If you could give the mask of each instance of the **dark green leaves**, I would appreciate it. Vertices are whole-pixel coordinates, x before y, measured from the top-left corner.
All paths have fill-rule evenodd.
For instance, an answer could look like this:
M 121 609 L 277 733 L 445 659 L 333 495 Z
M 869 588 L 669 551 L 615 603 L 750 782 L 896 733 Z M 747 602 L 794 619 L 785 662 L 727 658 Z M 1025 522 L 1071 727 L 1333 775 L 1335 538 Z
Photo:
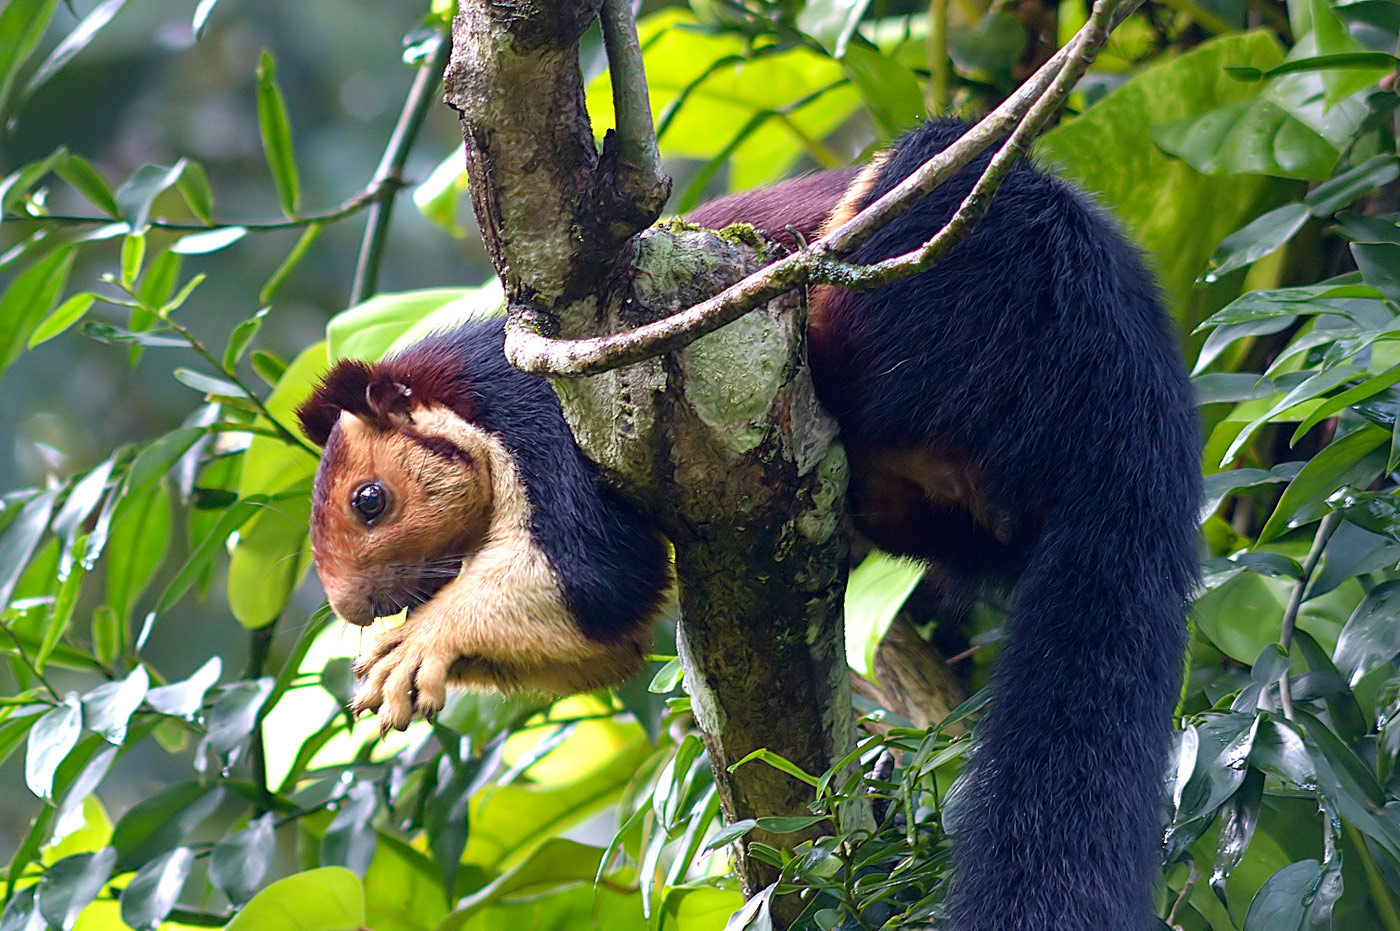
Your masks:
M 124 922 L 136 931 L 153 931 L 172 910 L 194 863 L 194 851 L 187 847 L 178 847 L 148 862 L 140 868 L 121 896 L 121 915 Z
M 272 815 L 268 814 L 252 821 L 243 829 L 227 836 L 215 845 L 209 867 L 210 881 L 235 904 L 247 902 L 259 887 L 271 864 L 276 842 Z

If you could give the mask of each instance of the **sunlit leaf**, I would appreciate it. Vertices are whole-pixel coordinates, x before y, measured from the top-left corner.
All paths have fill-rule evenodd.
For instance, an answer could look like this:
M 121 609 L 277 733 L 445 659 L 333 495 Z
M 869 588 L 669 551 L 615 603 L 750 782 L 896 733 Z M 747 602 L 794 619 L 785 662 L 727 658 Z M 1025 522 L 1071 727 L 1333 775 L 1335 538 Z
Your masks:
M 124 923 L 138 931 L 153 931 L 172 910 L 194 863 L 194 851 L 187 847 L 177 847 L 142 866 L 121 894 L 121 916 Z
M 76 745 L 81 735 L 82 721 L 80 702 L 76 693 L 71 693 L 64 701 L 45 714 L 29 729 L 25 765 L 25 778 L 27 786 L 38 797 L 48 799 L 52 797 L 54 777 L 59 766 Z
M 226 931 L 359 931 L 365 924 L 364 890 L 360 880 L 353 872 L 342 867 L 325 867 L 295 874 L 272 884 L 252 898 L 226 927 Z

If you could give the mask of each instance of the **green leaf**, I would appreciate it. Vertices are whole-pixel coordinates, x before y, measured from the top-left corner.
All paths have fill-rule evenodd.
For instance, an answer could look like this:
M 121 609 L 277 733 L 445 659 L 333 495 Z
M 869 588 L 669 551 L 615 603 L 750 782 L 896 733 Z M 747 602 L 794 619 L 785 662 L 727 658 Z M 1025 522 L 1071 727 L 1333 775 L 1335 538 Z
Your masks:
M 74 566 L 62 581 L 45 625 L 39 647 L 32 659 L 37 672 L 42 673 L 49 658 L 67 630 L 73 615 L 86 571 L 80 566 Z
M 183 159 L 180 163 L 182 170 L 175 183 L 176 188 L 191 213 L 203 223 L 212 226 L 213 195 L 204 169 L 201 164 L 193 160 Z
M 209 869 L 210 881 L 236 905 L 241 905 L 253 897 L 271 865 L 276 849 L 273 814 L 269 813 L 250 822 L 247 827 L 218 841 L 214 847 Z
M 925 574 L 927 567 L 921 563 L 890 556 L 876 549 L 850 574 L 845 595 L 846 649 L 847 662 L 856 672 L 874 681 L 874 659 L 881 640 L 903 604 Z
M 327 866 L 344 866 L 359 875 L 365 875 L 375 854 L 377 836 L 371 822 L 379 809 L 378 793 L 373 783 L 362 781 L 351 786 L 331 823 L 327 828 L 322 841 L 320 863 Z
M 30 78 L 22 92 L 26 98 L 56 74 L 76 55 L 90 44 L 97 34 L 126 4 L 127 0 L 103 0 L 86 15 L 58 44 Z
M 1289 520 L 1308 502 L 1324 497 L 1350 481 L 1352 476 L 1368 474 L 1370 470 L 1367 457 L 1390 440 L 1389 432 L 1372 425 L 1367 425 L 1333 442 L 1308 462 L 1284 492 L 1258 537 L 1258 543 L 1266 542 L 1290 527 Z
M 170 786 L 132 806 L 114 826 L 111 842 L 118 852 L 117 870 L 125 872 L 137 868 L 172 850 L 184 842 L 186 836 L 217 808 L 224 795 L 223 787 L 201 785 L 195 782 L 184 782 Z
M 1400 177 L 1400 158 L 1389 153 L 1375 156 L 1320 184 L 1304 197 L 1304 203 L 1308 205 L 1314 216 L 1325 218 L 1331 216 L 1372 191 Z
M 239 386 L 233 382 L 187 369 L 177 368 L 172 371 L 172 375 L 176 380 L 189 387 L 208 396 L 217 397 L 240 398 L 247 398 L 247 393 Z
M 193 719 L 202 706 L 205 694 L 217 682 L 222 670 L 222 659 L 213 655 L 195 673 L 185 680 L 150 689 L 145 698 L 152 708 L 164 714 Z
M 807 784 L 814 787 L 819 784 L 818 778 L 813 776 L 794 763 L 782 756 L 766 748 L 760 748 L 751 752 L 729 766 L 729 771 L 733 772 L 746 763 L 757 760 L 762 762 Z
M 149 676 L 144 666 L 137 665 L 124 679 L 106 683 L 93 689 L 82 698 L 83 722 L 86 727 L 100 735 L 111 744 L 121 745 L 125 738 L 130 718 L 145 699 L 149 688 Z
M 54 776 L 59 766 L 76 745 L 81 734 L 82 724 L 81 709 L 77 693 L 71 693 L 63 702 L 44 714 L 29 731 L 26 751 L 25 772 L 26 784 L 35 795 L 46 800 L 52 797 Z
M 226 587 L 229 608 L 237 619 L 248 629 L 257 629 L 273 622 L 281 613 L 312 563 L 308 535 L 310 512 L 310 479 L 304 479 L 273 506 L 264 506 L 240 531 L 230 559 Z M 251 462 L 245 459 L 244 482 L 248 482 Z
M 1263 177 L 1207 177 L 1161 151 L 1152 142 L 1149 128 L 1158 123 L 1195 119 L 1217 107 L 1252 100 L 1259 88 L 1235 81 L 1223 73 L 1224 65 L 1247 65 L 1269 68 L 1283 60 L 1278 42 L 1263 30 L 1217 38 L 1146 68 L 1074 120 L 1064 121 L 1037 141 L 1034 152 L 1049 163 L 1064 167 L 1062 173 L 1099 197 L 1152 258 L 1160 280 L 1174 307 L 1187 308 L 1198 276 L 1218 241 L 1280 200 L 1280 185 Z
M 1300 462 L 1280 463 L 1269 470 L 1248 468 L 1220 471 L 1204 477 L 1203 490 L 1203 502 L 1199 517 L 1201 524 L 1217 510 L 1227 496 L 1238 491 L 1265 485 L 1291 481 L 1305 464 Z
M 1251 679 L 1260 684 L 1268 684 L 1276 681 L 1289 669 L 1289 660 L 1287 655 L 1279 644 L 1273 643 L 1265 646 L 1254 663 L 1251 672 Z
M 256 70 L 257 86 L 257 115 L 263 149 L 283 211 L 290 217 L 295 217 L 299 202 L 299 182 L 292 141 L 290 124 L 284 99 L 275 79 L 276 67 L 271 51 L 263 50 Z
M 592 884 L 602 850 L 572 840 L 555 838 L 545 843 L 526 860 L 505 871 L 465 898 L 437 927 L 436 931 L 454 931 L 469 926 L 469 920 L 499 901 L 539 898 L 561 889 L 581 884 Z
M 81 292 L 64 301 L 39 324 L 28 339 L 27 348 L 32 349 L 66 331 L 84 316 L 96 300 L 96 295 L 85 292 Z
M 153 203 L 159 195 L 177 183 L 184 170 L 185 162 L 181 161 L 172 166 L 144 165 L 132 174 L 130 178 L 116 189 L 115 198 L 119 208 L 119 215 L 129 223 L 133 234 L 141 234 L 147 229 Z
M 254 350 L 250 357 L 250 363 L 255 372 L 270 386 L 275 386 L 285 373 L 287 369 L 287 363 L 274 354 L 264 350 Z
M 410 327 L 448 305 L 472 300 L 481 289 L 442 288 L 379 294 L 334 316 L 326 326 L 327 350 L 331 362 L 347 359 L 377 361 Z
M 1282 247 L 1300 230 L 1312 215 L 1307 205 L 1296 203 L 1280 207 L 1266 213 L 1222 240 L 1210 258 L 1212 270 L 1205 280 L 1211 281 L 1226 273 L 1253 263 Z
M 170 581 L 158 600 L 153 613 L 158 616 L 173 606 L 206 570 L 214 559 L 224 548 L 230 535 L 258 514 L 268 500 L 264 495 L 240 500 L 225 510 L 213 527 L 193 551 L 175 577 Z
M 858 43 L 850 43 L 840 59 L 844 74 L 860 92 L 865 105 L 879 125 L 886 138 L 893 138 L 908 127 L 926 119 L 928 115 L 924 103 L 922 90 L 912 71 L 901 63 L 880 53 L 877 49 Z
M 1382 373 L 1366 379 L 1359 384 L 1327 400 L 1304 419 L 1291 438 L 1290 445 L 1296 444 L 1312 427 L 1352 405 L 1373 396 L 1400 382 L 1400 365 L 1396 365 Z
M 835 56 L 839 57 L 844 53 L 846 45 L 854 34 L 866 9 L 870 6 L 871 0 L 808 0 L 797 15 L 796 24 L 800 31 L 816 40 Z
M 1162 150 L 1183 160 L 1202 173 L 1211 176 L 1246 174 L 1264 174 L 1287 178 L 1317 179 L 1328 177 L 1341 152 L 1323 137 L 1293 116 L 1286 108 L 1267 99 L 1228 105 L 1200 116 L 1154 126 L 1149 129 L 1150 137 Z
M 173 909 L 194 863 L 194 851 L 187 847 L 177 847 L 142 866 L 121 894 L 120 907 L 122 921 L 137 931 L 154 931 Z
M 10 115 L 9 102 L 19 70 L 32 54 L 46 31 L 58 0 L 8 0 L 0 10 L 0 117 L 8 119 Z
M 143 265 L 146 253 L 146 236 L 144 231 L 129 233 L 123 240 L 120 255 L 119 279 L 123 287 L 128 290 L 132 290 Z
M 1291 409 L 1303 402 L 1324 394 L 1364 373 L 1358 367 L 1350 365 L 1340 365 L 1329 370 L 1317 372 L 1295 387 L 1263 413 L 1247 424 L 1236 436 L 1221 459 L 1220 466 L 1225 467 L 1231 462 L 1259 428 L 1277 418 L 1289 419 Z
M 214 750 L 227 757 L 246 740 L 253 731 L 265 702 L 273 687 L 273 678 L 261 677 L 255 680 L 237 682 L 224 690 L 206 716 L 207 739 Z
M 1389 300 L 1393 302 L 1400 301 L 1400 243 L 1352 243 L 1350 249 L 1367 284 L 1377 289 Z
M 7 607 L 21 575 L 48 525 L 57 492 L 49 491 L 31 499 L 11 522 L 0 537 L 0 613 Z
M 163 562 L 169 544 L 172 519 L 172 507 L 169 490 L 162 484 L 156 484 L 142 497 L 125 497 L 114 517 L 105 570 L 105 592 L 107 603 L 116 611 L 122 630 L 128 629 L 130 619 L 142 594 Z
M 1304 916 L 1304 903 L 1312 896 L 1322 877 L 1322 869 L 1318 861 L 1309 859 L 1290 864 L 1273 875 L 1254 896 L 1244 920 L 1243 931 L 1300 931 Z
M 11 365 L 23 349 L 31 333 L 53 308 L 66 283 L 76 255 L 74 247 L 68 246 L 57 250 L 28 268 L 16 278 L 0 299 L 0 374 Z
M 1400 654 L 1400 581 L 1394 580 L 1382 583 L 1370 591 L 1348 620 L 1338 640 L 1334 660 L 1339 671 L 1353 687 L 1366 673 Z
M 364 890 L 358 876 L 343 867 L 325 867 L 293 875 L 273 883 L 249 901 L 226 927 L 225 931 L 359 931 L 365 924 Z
M 1337 70 L 1359 70 L 1375 73 L 1366 83 L 1371 83 L 1383 77 L 1388 71 L 1393 70 L 1398 59 L 1389 53 L 1370 51 L 1353 51 L 1340 53 L 1305 57 L 1289 61 L 1266 71 L 1245 67 L 1225 69 L 1233 76 L 1241 80 L 1258 81 L 1292 73 Z
M 323 225 L 318 221 L 308 224 L 291 250 L 278 267 L 262 286 L 259 293 L 259 302 L 263 304 L 270 303 L 287 278 L 301 262 L 318 237 Z
M 264 307 L 253 316 L 240 322 L 231 333 L 223 355 L 221 364 L 225 372 L 232 373 L 237 365 L 247 347 L 257 335 L 270 308 Z
M 182 237 L 169 247 L 170 252 L 182 255 L 207 254 L 219 251 L 237 242 L 246 236 L 247 228 L 240 226 L 222 226 L 203 232 L 188 234 Z
M 68 157 L 55 167 L 56 173 L 106 215 L 115 218 L 119 217 L 119 208 L 112 190 L 100 173 L 85 158 L 69 152 Z
M 39 911 L 49 926 L 71 931 L 83 909 L 95 899 L 111 876 L 116 859 L 116 851 L 109 845 L 93 853 L 85 853 L 67 857 L 51 865 L 46 871 L 39 885 Z

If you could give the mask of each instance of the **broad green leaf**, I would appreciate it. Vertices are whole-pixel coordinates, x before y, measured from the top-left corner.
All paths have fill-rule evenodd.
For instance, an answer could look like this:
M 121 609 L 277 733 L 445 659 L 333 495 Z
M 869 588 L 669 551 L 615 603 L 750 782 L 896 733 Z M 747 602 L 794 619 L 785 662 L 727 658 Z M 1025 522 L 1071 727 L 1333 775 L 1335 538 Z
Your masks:
M 858 673 L 874 681 L 874 659 L 882 638 L 905 601 L 926 573 L 926 567 L 919 563 L 890 556 L 878 550 L 871 552 L 849 576 L 845 597 L 846 648 L 847 663 Z
M 265 702 L 272 689 L 273 681 L 271 677 L 261 677 L 255 680 L 238 682 L 226 688 L 206 715 L 207 738 L 211 747 L 220 754 L 226 756 L 245 741 L 253 731 Z
M 1358 70 L 1366 72 L 1369 76 L 1365 83 L 1372 83 L 1394 68 L 1397 61 L 1396 57 L 1387 53 L 1370 51 L 1354 51 L 1332 54 L 1312 56 L 1293 60 L 1265 71 L 1247 67 L 1226 69 L 1231 75 L 1242 80 L 1256 81 L 1299 72 L 1339 70 Z
M 250 822 L 247 827 L 222 839 L 215 844 L 209 868 L 210 881 L 234 903 L 240 905 L 251 899 L 268 871 L 275 853 L 276 843 L 272 814 L 268 813 Z
M 0 375 L 11 365 L 23 350 L 32 332 L 54 307 L 66 283 L 76 255 L 75 247 L 67 246 L 57 250 L 28 268 L 18 276 L 0 298 Z
M 122 893 L 120 902 L 122 921 L 137 931 L 154 931 L 174 908 L 180 892 L 194 864 L 194 850 L 182 846 L 165 853 L 141 867 Z
M 284 99 L 276 80 L 276 67 L 272 54 L 265 49 L 261 54 L 256 71 L 257 87 L 257 115 L 263 149 L 283 211 L 290 217 L 295 217 L 300 200 L 299 181 L 293 148 L 290 124 Z
M 866 106 L 879 125 L 885 138 L 893 138 L 909 127 L 927 118 L 922 90 L 912 71 L 896 60 L 881 54 L 878 50 L 859 43 L 851 43 L 840 60 L 845 75 L 859 91 Z
M 240 529 L 230 558 L 226 588 L 229 607 L 240 623 L 251 629 L 263 628 L 279 616 L 312 563 L 307 529 L 310 518 L 310 480 L 304 480 L 278 502 L 261 507 L 256 515 Z M 248 469 L 253 463 L 245 461 L 244 482 L 248 481 Z
M 60 860 L 49 867 L 39 885 L 39 911 L 50 926 L 71 931 L 80 913 L 100 892 L 110 877 L 116 860 L 116 851 L 109 846 L 94 853 L 83 853 Z
M 468 191 L 468 183 L 464 150 L 460 145 L 443 159 L 412 192 L 412 199 L 421 214 L 435 225 L 456 238 L 464 238 L 468 232 L 458 218 L 459 204 Z
M 1258 89 L 1229 78 L 1222 69 L 1227 65 L 1275 66 L 1283 58 L 1277 40 L 1263 31 L 1211 39 L 1183 55 L 1146 68 L 1080 116 L 1045 134 L 1036 144 L 1036 154 L 1102 200 L 1150 256 L 1173 307 L 1186 308 L 1196 280 L 1217 242 L 1278 200 L 1284 190 L 1274 182 L 1258 177 L 1207 177 L 1167 155 L 1152 144 L 1149 127 L 1177 120 L 1195 119 L 1217 107 L 1249 101 Z
M 1258 542 L 1263 544 L 1291 526 L 1290 520 L 1307 502 L 1324 497 L 1343 485 L 1351 482 L 1354 475 L 1370 474 L 1367 457 L 1390 440 L 1389 432 L 1368 424 L 1335 441 L 1308 462 L 1286 489 L 1259 535 Z
M 1151 138 L 1161 149 L 1181 159 L 1205 175 L 1214 176 L 1261 174 L 1285 178 L 1313 179 L 1327 177 L 1340 156 L 1339 150 L 1282 106 L 1268 99 L 1231 104 L 1202 115 L 1151 127 Z
M 1355 38 L 1333 11 L 1329 0 L 1310 0 L 1312 27 L 1310 38 L 1316 55 L 1309 55 L 1308 40 L 1300 41 L 1291 58 L 1295 61 L 1322 60 L 1327 66 L 1321 74 L 1322 84 L 1325 90 L 1324 101 L 1327 106 L 1334 106 L 1352 94 L 1372 86 L 1388 73 L 1395 70 L 1396 60 L 1392 55 L 1388 61 L 1379 61 Z
M 100 735 L 113 745 L 121 745 L 125 738 L 130 718 L 145 699 L 149 686 L 149 676 L 144 666 L 138 665 L 123 679 L 98 686 L 85 695 L 82 700 L 84 726 Z
M 1243 931 L 1298 931 L 1302 926 L 1305 902 L 1313 895 L 1323 875 L 1320 863 L 1310 859 L 1297 862 L 1285 867 L 1266 882 L 1253 899 L 1244 920 Z
M 1198 518 L 1203 524 L 1208 517 L 1216 511 L 1227 496 L 1241 490 L 1259 487 L 1264 485 L 1291 481 L 1305 464 L 1301 462 L 1280 463 L 1269 470 L 1253 468 L 1224 470 L 1205 476 L 1203 483 L 1203 503 Z
M 82 724 L 81 707 L 76 693 L 71 693 L 64 701 L 43 715 L 29 730 L 25 764 L 25 778 L 27 786 L 38 797 L 48 800 L 52 797 L 54 777 L 59 766 L 76 745 L 81 735 Z
M 1334 658 L 1337 667 L 1353 687 L 1370 670 L 1400 654 L 1400 581 L 1387 581 L 1371 590 L 1349 619 L 1339 638 Z
M 379 931 L 418 931 L 425 928 L 435 929 L 448 912 L 437 872 L 421 852 L 391 836 L 381 836 L 373 860 L 364 878 L 366 906 L 366 926 Z
M 1291 390 L 1262 414 L 1247 424 L 1234 439 L 1221 459 L 1220 468 L 1227 466 L 1261 426 L 1276 419 L 1288 420 L 1297 414 L 1291 410 L 1304 402 L 1324 394 L 1364 373 L 1358 366 L 1340 365 L 1332 369 L 1318 372 Z
M 215 811 L 223 797 L 223 787 L 201 785 L 194 782 L 184 782 L 169 786 L 131 807 L 115 825 L 111 842 L 118 852 L 117 870 L 124 871 L 135 869 L 176 848 L 184 842 L 188 833 Z
M 146 693 L 146 700 L 151 707 L 160 713 L 192 719 L 202 707 L 204 696 L 217 681 L 222 671 L 222 659 L 213 655 L 188 679 L 151 689 Z
M 56 74 L 76 55 L 90 44 L 97 34 L 121 9 L 128 0 L 103 0 L 72 28 L 53 50 L 26 83 L 23 94 L 26 98 Z
M 446 306 L 473 302 L 479 291 L 490 290 L 489 285 L 480 289 L 448 288 L 379 294 L 334 316 L 326 326 L 326 345 L 330 360 L 355 359 L 372 362 L 380 359 L 399 338 L 413 326 Z
M 252 898 L 226 927 L 225 931 L 360 931 L 365 925 L 365 897 L 361 880 L 352 872 L 342 867 L 325 867 L 295 874 L 272 884 Z
M 501 899 L 530 899 L 572 886 L 593 881 L 602 851 L 598 848 L 562 838 L 554 838 L 545 843 L 527 859 L 496 876 L 492 881 L 471 893 L 437 927 L 436 931 L 456 931 L 467 926 L 468 919 Z

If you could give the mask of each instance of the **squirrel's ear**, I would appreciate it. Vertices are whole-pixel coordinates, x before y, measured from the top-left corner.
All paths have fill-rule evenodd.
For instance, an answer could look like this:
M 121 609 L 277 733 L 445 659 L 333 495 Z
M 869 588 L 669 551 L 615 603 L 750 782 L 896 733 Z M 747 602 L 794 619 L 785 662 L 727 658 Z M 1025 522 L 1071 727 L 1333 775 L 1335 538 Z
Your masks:
M 327 374 L 308 400 L 299 407 L 297 413 L 302 429 L 309 439 L 319 446 L 324 446 L 341 413 L 347 411 L 362 417 L 372 415 L 367 390 L 371 382 L 371 367 L 363 362 L 345 359 Z
M 396 425 L 409 418 L 409 410 L 412 392 L 408 386 L 392 378 L 380 377 L 369 382 L 364 389 L 364 398 L 369 410 L 369 416 L 374 422 L 390 425 Z

